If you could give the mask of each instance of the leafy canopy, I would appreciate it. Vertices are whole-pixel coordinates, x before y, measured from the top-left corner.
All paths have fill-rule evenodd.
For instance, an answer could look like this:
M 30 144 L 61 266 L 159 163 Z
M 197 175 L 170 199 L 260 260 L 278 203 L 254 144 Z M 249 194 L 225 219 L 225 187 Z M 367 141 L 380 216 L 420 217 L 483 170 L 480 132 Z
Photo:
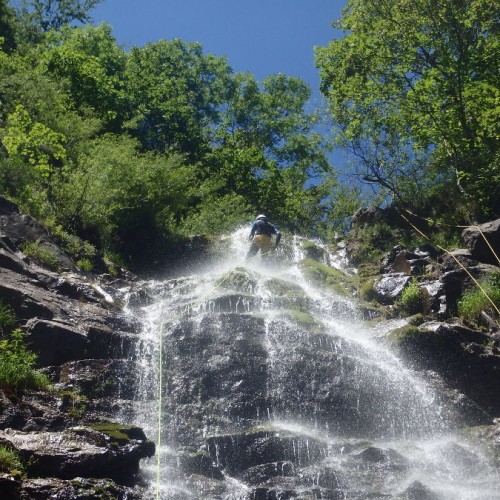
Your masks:
M 345 37 L 317 50 L 317 61 L 321 75 L 321 90 L 329 101 L 332 113 L 339 127 L 343 144 L 348 146 L 357 157 L 361 177 L 382 186 L 394 197 L 407 201 L 415 196 L 416 188 L 431 189 L 433 185 L 455 182 L 464 200 L 473 208 L 478 201 L 482 210 L 500 214 L 500 175 L 497 156 L 500 116 L 498 13 L 498 4 L 489 0 L 349 0 L 337 27 L 345 32 Z

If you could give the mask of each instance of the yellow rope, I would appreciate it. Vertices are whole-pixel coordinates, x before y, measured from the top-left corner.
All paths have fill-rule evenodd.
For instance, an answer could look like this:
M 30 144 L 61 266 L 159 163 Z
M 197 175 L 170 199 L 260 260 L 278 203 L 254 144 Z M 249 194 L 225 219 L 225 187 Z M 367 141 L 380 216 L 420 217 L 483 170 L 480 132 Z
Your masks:
M 480 284 L 474 277 L 451 252 L 437 244 L 436 245 L 437 248 L 450 255 L 455 261 L 469 276 L 478 287 L 500 316 L 500 311 L 493 301 L 484 289 Z M 416 231 L 423 237 L 430 242 L 430 238 L 427 236 L 412 223 L 400 212 L 401 217 Z
M 406 209 L 402 209 L 406 212 L 412 216 L 419 219 L 424 220 L 432 225 L 449 227 L 458 228 L 464 229 L 471 228 L 477 229 L 486 243 L 492 253 L 500 265 L 500 257 L 496 253 L 488 240 L 479 226 L 475 225 L 455 225 L 447 224 L 439 222 L 439 223 L 429 218 L 417 215 Z M 407 219 L 399 212 L 402 217 L 409 223 L 408 219 Z

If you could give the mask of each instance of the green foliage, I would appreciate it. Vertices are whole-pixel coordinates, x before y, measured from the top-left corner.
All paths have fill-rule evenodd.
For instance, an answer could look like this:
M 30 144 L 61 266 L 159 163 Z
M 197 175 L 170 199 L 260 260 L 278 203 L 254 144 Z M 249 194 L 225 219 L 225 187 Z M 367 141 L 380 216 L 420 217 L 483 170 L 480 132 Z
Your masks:
M 232 194 L 228 194 L 221 197 L 209 197 L 197 206 L 196 212 L 189 214 L 185 220 L 180 224 L 180 229 L 183 234 L 190 235 L 201 235 L 206 234 L 213 235 L 222 234 L 233 230 L 247 221 L 252 217 L 253 211 L 243 196 Z
M 57 394 L 61 399 L 61 410 L 65 411 L 72 417 L 76 419 L 81 419 L 86 415 L 87 409 L 88 398 L 75 390 L 65 390 L 57 392 Z
M 0 335 L 9 331 L 13 328 L 17 321 L 16 315 L 11 307 L 7 304 L 5 304 L 0 298 Z
M 56 225 L 50 226 L 49 224 L 49 229 L 51 234 L 55 239 L 61 248 L 73 258 L 77 261 L 77 265 L 80 267 L 85 267 L 85 270 L 91 270 L 93 266 L 93 261 L 97 254 L 97 250 L 94 245 L 64 230 L 61 225 Z M 79 265 L 78 262 L 79 262 L 83 265 Z
M 37 122 L 33 123 L 26 109 L 22 105 L 18 105 L 14 112 L 7 117 L 7 124 L 6 131 L 2 138 L 3 144 L 8 154 L 12 157 L 20 157 L 34 169 L 42 178 L 46 178 L 51 175 L 53 166 L 56 162 L 65 160 L 66 152 L 64 145 L 66 139 L 63 135 L 53 131 L 41 123 Z
M 90 12 L 93 7 L 103 0 L 21 0 L 18 4 L 17 15 L 19 27 L 19 31 L 18 35 L 20 42 L 33 44 L 43 41 L 43 34 L 51 30 L 58 30 L 65 26 L 75 22 L 85 23 L 91 21 Z
M 487 280 L 480 283 L 483 289 L 489 298 L 477 287 L 472 288 L 466 291 L 458 302 L 458 311 L 461 318 L 466 321 L 473 324 L 478 324 L 481 312 L 484 311 L 494 318 L 500 319 L 495 309 L 489 299 L 500 309 L 500 273 L 495 273 Z
M 21 476 L 24 472 L 24 466 L 21 460 L 19 453 L 5 445 L 0 445 L 0 472 L 12 475 L 16 477 Z
M 374 262 L 381 258 L 384 252 L 393 247 L 402 235 L 385 223 L 375 223 L 361 227 L 356 230 L 351 232 L 349 238 L 356 242 L 358 248 L 352 250 L 352 260 L 356 265 L 365 262 Z
M 75 21 L 86 23 L 95 1 L 60 1 L 30 0 L 17 10 L 18 50 L 0 51 L 0 189 L 51 229 L 61 245 L 85 269 L 95 260 L 91 250 L 70 239 L 73 234 L 89 240 L 99 251 L 119 254 L 122 262 L 150 261 L 166 254 L 164 250 L 191 233 L 217 234 L 230 230 L 259 212 L 267 212 L 280 227 L 316 236 L 330 236 L 340 228 L 345 228 L 349 211 L 358 204 L 358 192 L 341 188 L 326 156 L 330 146 L 316 130 L 319 115 L 307 111 L 310 88 L 299 79 L 277 74 L 259 83 L 251 74 L 235 74 L 225 58 L 204 53 L 201 44 L 162 40 L 125 52 L 116 42 L 109 25 L 73 27 Z M 41 248 L 32 248 L 32 255 L 38 255 Z
M 13 11 L 7 4 L 9 0 L 0 0 L 0 50 L 5 50 L 6 52 L 10 52 L 15 49 L 16 44 L 15 39 L 15 15 Z
M 25 341 L 25 335 L 21 330 L 16 329 L 6 338 L 0 339 L 0 386 L 16 391 L 20 391 L 28 389 L 39 389 L 46 388 L 49 384 L 48 378 L 35 370 L 37 356 L 27 348 Z
M 32 242 L 25 242 L 21 247 L 22 251 L 29 257 L 33 258 L 37 263 L 50 269 L 54 271 L 60 271 L 60 264 L 54 251 L 49 248 L 43 246 L 40 240 L 36 240 Z
M 490 180 L 498 178 L 498 161 L 494 160 L 498 146 L 499 130 L 499 108 L 497 104 L 500 93 L 498 66 L 498 7 L 488 0 L 404 0 L 395 2 L 374 0 L 349 0 L 341 18 L 335 26 L 347 34 L 317 51 L 317 61 L 321 74 L 321 89 L 330 102 L 331 110 L 339 128 L 341 142 L 349 148 L 359 162 L 361 177 L 380 186 L 393 197 L 411 204 L 435 190 L 435 186 L 452 186 L 457 183 L 456 192 L 471 210 L 475 200 L 479 200 L 478 215 L 498 210 L 499 183 L 492 184 Z
M 402 292 L 400 300 L 398 304 L 405 313 L 411 315 L 419 313 L 423 311 L 424 302 L 423 299 L 423 292 L 418 283 L 415 279 L 412 279 Z

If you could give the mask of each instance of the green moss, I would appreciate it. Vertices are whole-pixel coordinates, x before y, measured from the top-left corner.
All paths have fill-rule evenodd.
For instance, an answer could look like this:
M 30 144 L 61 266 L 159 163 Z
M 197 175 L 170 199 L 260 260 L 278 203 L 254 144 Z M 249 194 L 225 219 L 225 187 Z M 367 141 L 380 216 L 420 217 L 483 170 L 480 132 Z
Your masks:
M 314 283 L 323 287 L 328 288 L 343 296 L 351 296 L 354 289 L 354 282 L 352 277 L 343 272 L 333 268 L 325 264 L 316 261 L 312 259 L 305 259 L 300 266 L 306 278 Z
M 226 274 L 222 276 L 217 285 L 222 288 L 227 289 L 244 292 L 251 292 L 255 289 L 256 283 L 255 279 L 251 276 L 247 270 L 243 268 L 235 268 L 235 269 Z
M 409 324 L 412 326 L 418 326 L 422 324 L 426 321 L 426 319 L 424 315 L 420 313 L 418 313 L 409 318 Z
M 406 340 L 413 339 L 417 338 L 428 333 L 420 329 L 416 326 L 412 325 L 405 325 L 405 326 L 394 330 L 389 334 L 388 339 L 392 342 L 399 343 Z
M 284 299 L 284 307 L 287 307 L 295 309 L 299 309 L 305 311 L 309 308 L 309 300 L 305 292 L 300 286 L 290 282 L 275 278 L 272 278 L 266 282 L 266 288 L 271 292 L 274 297 Z
M 125 444 L 129 442 L 131 438 L 130 433 L 137 428 L 136 427 L 110 422 L 106 422 L 102 423 L 96 423 L 88 424 L 88 426 L 97 431 L 104 433 L 119 444 Z
M 378 296 L 375 290 L 374 285 L 376 278 L 370 278 L 361 284 L 358 290 L 358 295 L 360 299 L 369 302 L 376 301 Z
M 288 318 L 297 323 L 301 326 L 308 329 L 309 333 L 314 333 L 314 330 L 318 330 L 320 328 L 320 324 L 308 313 L 297 309 L 291 309 L 283 311 L 282 316 Z

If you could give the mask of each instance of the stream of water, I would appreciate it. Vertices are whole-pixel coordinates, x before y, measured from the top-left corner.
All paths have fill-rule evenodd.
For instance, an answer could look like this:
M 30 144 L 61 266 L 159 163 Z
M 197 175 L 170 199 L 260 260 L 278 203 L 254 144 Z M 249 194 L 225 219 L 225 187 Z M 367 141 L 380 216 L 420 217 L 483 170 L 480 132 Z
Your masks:
M 263 261 L 259 258 L 245 261 L 247 229 L 241 229 L 227 239 L 227 259 L 198 273 L 163 281 L 153 281 L 143 284 L 144 299 L 141 307 L 130 307 L 131 313 L 138 315 L 144 327 L 134 355 L 137 367 L 137 394 L 134 419 L 159 446 L 158 455 L 143 464 L 143 473 L 149 484 L 150 498 L 219 498 L 223 499 L 293 498 L 296 493 L 265 493 L 256 490 L 243 474 L 231 473 L 237 466 L 228 467 L 218 446 L 212 456 L 213 462 L 223 473 L 218 491 L 212 484 L 204 490 L 203 481 L 179 474 L 180 458 L 175 459 L 179 443 L 187 447 L 180 429 L 190 428 L 185 422 L 177 423 L 173 401 L 193 409 L 193 423 L 202 407 L 206 424 L 197 431 L 192 447 L 210 453 L 210 438 L 217 433 L 241 432 L 251 427 L 298 437 L 293 445 L 320 447 L 323 455 L 312 464 L 318 467 L 317 480 L 313 476 L 308 487 L 315 495 L 300 498 L 392 498 L 457 500 L 500 499 L 500 479 L 487 452 L 459 431 L 457 411 L 432 383 L 410 370 L 379 340 L 384 332 L 384 325 L 374 329 L 364 325 L 352 300 L 313 285 L 304 276 L 299 263 L 304 259 L 303 240 L 296 237 L 276 260 Z M 265 355 L 265 380 L 261 380 L 262 404 L 249 405 L 251 414 L 229 420 L 203 392 L 209 389 L 184 387 L 188 396 L 178 394 L 181 383 L 175 377 L 175 367 L 187 365 L 171 347 L 174 338 L 184 343 L 203 342 L 208 331 L 231 338 L 226 319 L 236 314 L 263 327 L 252 349 L 262 349 Z M 334 472 L 336 485 L 335 496 L 323 496 L 321 485 L 326 470 Z M 211 363 L 226 363 L 233 354 L 232 345 L 228 344 L 211 357 Z M 342 255 L 332 255 L 324 252 L 325 263 L 342 270 L 346 264 Z M 235 291 L 230 289 L 228 276 L 235 272 L 250 278 Z M 311 472 L 312 460 L 305 465 L 299 461 L 292 464 L 297 477 Z M 307 304 L 291 316 L 289 303 L 291 295 L 297 304 Z M 237 384 L 245 385 L 248 381 L 243 377 L 230 388 L 235 393 Z M 277 300 L 276 288 L 290 286 Z

